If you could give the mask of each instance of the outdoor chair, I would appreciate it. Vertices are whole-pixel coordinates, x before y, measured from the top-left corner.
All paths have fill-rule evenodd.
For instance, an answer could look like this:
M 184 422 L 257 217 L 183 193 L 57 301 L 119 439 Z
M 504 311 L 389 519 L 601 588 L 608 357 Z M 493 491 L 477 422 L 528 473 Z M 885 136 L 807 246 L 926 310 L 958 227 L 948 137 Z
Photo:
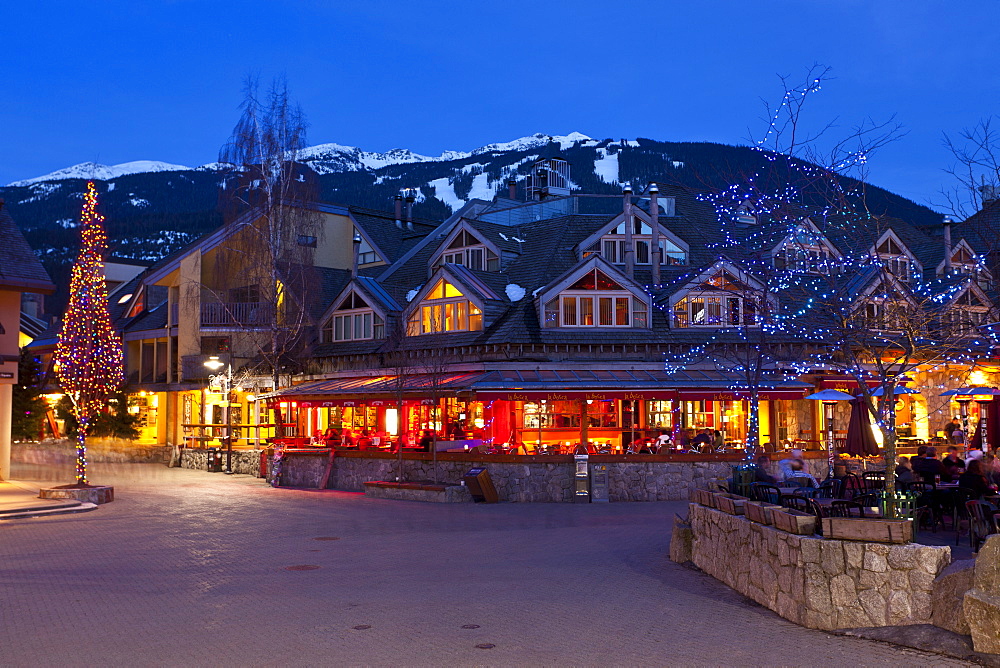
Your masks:
M 882 471 L 867 471 L 862 474 L 862 481 L 866 489 L 870 491 L 884 489 L 885 485 L 885 473 Z
M 847 500 L 851 500 L 858 494 L 864 493 L 865 487 L 861 479 L 856 475 L 852 473 L 848 473 L 841 479 L 840 498 Z
M 781 505 L 782 495 L 779 488 L 768 483 L 760 482 L 755 482 L 750 484 L 750 498 L 755 501 L 769 503 L 773 505 Z
M 864 508 L 882 508 L 881 499 L 875 493 L 869 493 L 856 496 L 853 501 Z
M 847 518 L 854 517 L 863 518 L 865 515 L 864 507 L 859 504 L 852 501 L 840 500 L 834 500 L 829 507 L 829 517 Z
M 948 493 L 951 506 L 952 529 L 956 531 L 956 546 L 959 544 L 961 532 L 961 523 L 969 521 L 967 502 L 975 497 L 975 492 L 967 488 L 960 487 Z
M 990 516 L 996 512 L 991 504 L 977 500 L 968 500 L 966 504 L 969 520 L 970 545 L 974 552 L 978 552 L 979 546 L 992 531 L 995 527 L 995 519 Z
M 791 495 L 793 496 L 783 496 L 781 500 L 781 505 L 786 508 L 806 513 L 813 513 L 809 503 L 811 500 L 804 497 L 797 496 Z
M 812 494 L 812 498 L 834 499 L 839 497 L 841 485 L 841 481 L 835 478 L 826 479 Z

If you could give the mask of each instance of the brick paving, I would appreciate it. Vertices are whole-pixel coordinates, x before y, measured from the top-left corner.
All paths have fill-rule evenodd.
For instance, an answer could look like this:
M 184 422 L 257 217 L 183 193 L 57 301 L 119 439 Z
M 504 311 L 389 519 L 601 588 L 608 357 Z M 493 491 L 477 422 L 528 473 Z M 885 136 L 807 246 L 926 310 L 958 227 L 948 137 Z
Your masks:
M 0 523 L 0 658 L 3 665 L 283 665 L 900 665 L 965 665 L 946 657 L 800 628 L 755 605 L 705 575 L 669 562 L 666 555 L 671 517 L 686 508 L 678 502 L 618 504 L 427 504 L 370 499 L 344 491 L 274 490 L 255 478 L 135 464 L 93 466 L 92 482 L 116 485 L 116 501 L 89 513 Z M 15 465 L 14 478 L 52 480 L 49 470 Z

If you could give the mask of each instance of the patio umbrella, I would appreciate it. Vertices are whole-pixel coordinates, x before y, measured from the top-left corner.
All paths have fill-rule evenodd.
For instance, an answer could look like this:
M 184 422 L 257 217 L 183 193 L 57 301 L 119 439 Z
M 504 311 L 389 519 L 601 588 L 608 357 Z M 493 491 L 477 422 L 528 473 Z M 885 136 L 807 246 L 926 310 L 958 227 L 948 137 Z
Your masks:
M 851 412 L 845 446 L 846 452 L 854 456 L 866 456 L 878 454 L 878 447 L 872 431 L 872 425 L 869 411 L 863 399 L 859 397 L 851 400 Z

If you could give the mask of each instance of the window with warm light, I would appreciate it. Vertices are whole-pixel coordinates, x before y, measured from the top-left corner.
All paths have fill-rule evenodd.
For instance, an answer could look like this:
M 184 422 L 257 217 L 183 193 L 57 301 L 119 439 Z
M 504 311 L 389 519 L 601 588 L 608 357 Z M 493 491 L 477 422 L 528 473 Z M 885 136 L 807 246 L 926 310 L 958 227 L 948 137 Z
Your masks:
M 717 328 L 747 326 L 754 327 L 760 324 L 760 304 L 764 295 L 750 288 L 726 271 L 720 271 L 702 284 L 697 290 L 693 290 L 674 304 L 673 313 L 674 326 L 678 328 L 701 327 Z
M 906 253 L 901 246 L 893 237 L 889 237 L 880 244 L 877 249 L 878 256 L 887 270 L 901 281 L 906 282 L 910 282 L 913 269 L 913 261 Z
M 595 268 L 585 274 L 557 296 L 545 304 L 544 327 L 633 327 L 644 328 L 648 326 L 648 310 L 647 303 L 627 290 L 600 270 Z
M 407 331 L 410 336 L 437 333 L 463 331 L 478 331 L 483 329 L 483 311 L 475 302 L 469 300 L 456 286 L 441 278 L 409 316 Z

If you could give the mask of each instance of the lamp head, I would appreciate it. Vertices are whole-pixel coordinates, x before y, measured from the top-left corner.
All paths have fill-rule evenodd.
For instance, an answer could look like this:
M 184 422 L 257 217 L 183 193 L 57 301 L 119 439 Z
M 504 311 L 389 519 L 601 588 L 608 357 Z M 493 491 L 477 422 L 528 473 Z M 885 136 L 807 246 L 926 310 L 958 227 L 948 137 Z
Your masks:
M 220 360 L 218 356 L 212 356 L 202 364 L 206 367 L 213 371 L 217 371 L 223 367 L 226 364 Z

